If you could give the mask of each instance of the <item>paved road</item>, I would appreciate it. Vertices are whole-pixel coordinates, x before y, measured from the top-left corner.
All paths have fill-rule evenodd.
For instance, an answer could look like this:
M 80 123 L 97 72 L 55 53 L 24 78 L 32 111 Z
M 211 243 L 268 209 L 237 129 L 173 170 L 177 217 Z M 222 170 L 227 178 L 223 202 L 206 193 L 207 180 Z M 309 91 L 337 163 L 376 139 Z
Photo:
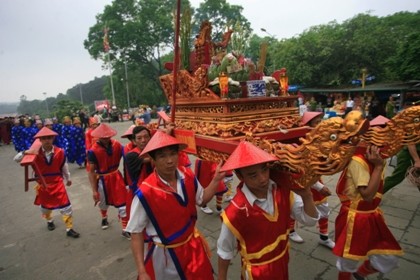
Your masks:
M 94 208 L 87 176 L 85 170 L 78 169 L 76 165 L 70 165 L 73 184 L 68 190 L 73 205 L 75 229 L 81 233 L 81 237 L 76 240 L 65 237 L 65 228 L 58 212 L 54 212 L 55 222 L 57 227 L 55 231 L 49 232 L 46 227 L 46 223 L 42 220 L 39 209 L 33 205 L 34 191 L 24 192 L 23 168 L 11 160 L 15 154 L 13 146 L 0 146 L 0 153 L 0 235 L 0 279 L 34 280 L 39 279 L 105 279 L 136 279 L 136 270 L 132 259 L 129 241 L 121 237 L 116 208 L 109 210 L 110 226 L 109 230 L 101 230 L 98 208 Z M 389 226 L 405 251 L 405 255 L 401 257 L 400 268 L 384 277 L 380 276 L 371 277 L 368 279 L 420 279 L 420 191 L 404 182 L 384 197 L 382 208 Z M 329 249 L 317 245 L 318 236 L 316 227 L 299 227 L 298 232 L 306 241 L 302 244 L 291 244 L 290 279 L 295 280 L 308 279 L 327 280 L 336 278 L 335 258 Z M 221 221 L 217 215 L 207 215 L 200 212 L 198 226 L 207 238 L 213 251 L 212 262 L 216 270 L 217 257 L 214 251 Z M 332 211 L 330 218 L 330 233 L 333 238 L 333 223 L 339 208 L 339 201 L 334 194 L 329 200 Z M 239 279 L 240 260 L 237 256 L 229 270 L 229 279 Z M 130 122 L 111 124 L 118 130 L 120 135 L 129 127 Z M 339 175 L 323 178 L 333 190 Z M 214 209 L 214 199 L 208 205 Z M 389 166 L 387 172 L 393 171 Z

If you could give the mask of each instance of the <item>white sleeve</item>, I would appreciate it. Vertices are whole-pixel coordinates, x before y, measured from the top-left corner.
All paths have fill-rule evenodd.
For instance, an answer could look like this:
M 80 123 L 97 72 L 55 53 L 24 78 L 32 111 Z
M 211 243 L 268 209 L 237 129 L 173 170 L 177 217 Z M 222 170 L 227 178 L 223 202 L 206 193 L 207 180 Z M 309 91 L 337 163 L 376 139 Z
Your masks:
M 17 153 L 13 159 L 15 162 L 20 163 L 24 156 L 23 151 L 19 152 L 18 155 Z
M 63 166 L 62 170 L 62 174 L 66 182 L 68 182 L 70 179 L 70 174 L 67 162 L 65 162 L 65 164 Z
M 129 221 L 125 230 L 131 233 L 140 233 L 145 229 L 147 224 L 148 224 L 148 218 L 146 212 L 143 207 L 138 197 L 134 196 L 131 207 Z
M 233 234 L 224 223 L 222 223 L 219 237 L 217 243 L 217 252 L 218 256 L 225 260 L 229 260 L 233 259 L 235 253 L 236 247 L 236 239 L 234 235 Z
M 197 184 L 196 201 L 196 205 L 199 206 L 201 205 L 203 201 L 204 189 L 200 183 L 199 182 L 197 178 L 195 176 L 194 180 L 196 180 Z
M 316 218 L 314 218 L 308 215 L 304 212 L 304 207 L 303 202 L 301 197 L 295 193 L 293 193 L 294 199 L 294 203 L 292 207 L 291 216 L 294 220 L 296 220 L 301 223 L 308 226 L 314 226 L 319 219 L 320 218 L 320 214 L 317 208 L 317 212 L 318 214 Z
M 311 188 L 317 191 L 320 191 L 325 185 L 323 184 L 319 181 L 317 181 L 313 186 L 312 184 Z

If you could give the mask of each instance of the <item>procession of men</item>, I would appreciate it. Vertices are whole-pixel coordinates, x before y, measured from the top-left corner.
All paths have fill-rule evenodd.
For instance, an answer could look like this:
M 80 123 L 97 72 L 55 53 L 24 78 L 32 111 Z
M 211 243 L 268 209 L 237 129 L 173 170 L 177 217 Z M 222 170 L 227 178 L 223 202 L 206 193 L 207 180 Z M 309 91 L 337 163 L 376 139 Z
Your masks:
M 316 251 L 319 252 L 314 255 L 313 254 L 315 251 L 304 253 L 301 253 L 307 250 L 303 248 L 308 248 L 309 243 L 311 243 L 311 239 L 313 244 L 317 244 L 316 243 L 315 239 L 314 241 L 310 236 L 312 235 L 307 235 L 305 239 L 305 240 L 308 239 L 305 244 L 294 246 L 295 245 L 291 246 L 296 250 L 294 254 L 298 254 L 296 255 L 303 254 L 307 254 L 312 257 L 315 261 L 319 262 L 323 257 L 321 256 L 329 256 L 325 259 L 331 258 L 331 261 L 332 265 L 328 263 L 327 267 L 331 268 L 335 267 L 335 263 L 331 257 L 331 255 L 330 257 L 331 251 L 326 248 L 318 249 Z M 218 217 L 218 215 L 211 215 L 213 216 L 203 215 L 205 216 L 201 217 L 203 219 L 203 223 L 202 224 L 198 223 L 199 227 L 203 228 L 205 229 L 204 233 L 206 236 L 207 239 L 209 234 L 209 233 L 214 232 L 213 235 L 218 235 L 217 231 L 220 226 L 220 221 Z M 93 164 L 93 161 L 89 160 L 83 162 L 81 165 L 77 164 L 77 160 L 73 160 L 74 166 L 73 170 L 71 171 L 78 174 L 80 179 L 78 180 L 82 180 L 85 182 L 80 184 L 79 185 L 80 188 L 80 185 L 86 185 L 86 180 L 87 176 L 86 171 L 83 175 L 84 170 L 77 170 L 81 167 L 83 168 L 87 165 L 89 165 L 89 161 Z M 111 137 L 118 140 L 118 141 L 125 142 L 122 144 L 129 144 L 125 140 L 120 138 L 123 133 L 120 132 L 129 128 L 129 124 L 125 123 L 120 123 L 118 124 L 119 130 L 120 131 L 118 134 L 116 130 L 115 133 L 116 134 L 112 133 Z M 79 209 L 79 213 L 78 214 L 76 209 L 75 213 L 75 221 L 79 220 L 78 216 L 82 216 L 86 214 L 88 212 L 93 212 L 93 209 L 85 209 L 85 207 L 77 206 L 77 202 L 72 202 L 73 206 L 73 208 L 78 209 Z M 37 120 L 35 120 L 33 126 L 22 126 L 22 131 L 26 128 L 31 128 L 29 129 L 25 129 L 29 132 L 25 132 L 28 134 L 22 134 L 25 135 L 32 135 L 29 133 L 33 133 L 32 139 L 40 130 L 40 127 L 37 127 Z M 81 235 L 81 240 L 86 237 L 90 235 L 95 233 L 86 230 L 81 227 L 81 223 L 80 222 L 76 222 L 77 224 L 77 228 Z M 296 268 L 294 270 L 294 262 L 296 266 L 296 260 L 295 258 L 294 260 L 292 255 L 290 262 L 290 267 L 291 265 L 290 272 L 290 279 L 296 279 L 291 276 L 296 275 L 296 273 L 299 273 Z M 118 227 L 116 223 L 120 223 L 122 221 L 121 218 L 121 211 L 117 211 L 118 215 L 117 222 L 116 219 L 112 219 L 113 222 L 111 222 L 111 227 L 117 228 Z M 49 122 L 51 121 L 52 125 L 51 126 L 51 130 L 54 131 L 54 122 L 58 123 L 57 120 L 47 120 L 43 120 L 43 126 L 46 127 L 50 126 Z M 101 221 L 97 222 L 99 220 L 96 215 L 95 218 L 91 219 L 90 223 L 97 226 L 93 226 L 95 229 L 95 227 L 99 229 L 101 225 Z M 99 136 L 98 138 L 91 140 L 91 141 L 95 142 L 99 140 L 100 137 L 104 135 L 108 138 L 109 134 L 107 134 L 104 132 L 102 132 L 98 134 Z M 134 268 L 135 267 L 128 267 L 129 271 L 132 275 L 134 277 L 127 277 L 127 279 L 135 279 L 134 274 L 137 272 L 133 272 Z M 30 149 L 30 144 L 28 148 L 28 144 L 26 143 L 25 146 L 22 144 L 23 149 L 21 147 L 19 152 L 24 151 L 26 151 Z M 65 150 L 70 151 L 68 148 L 69 144 L 64 144 L 64 146 L 61 142 L 61 144 L 57 144 L 57 146 L 62 145 L 62 147 L 59 147 Z M 308 232 L 316 232 L 316 228 L 312 228 L 312 229 L 305 227 L 302 229 L 301 227 L 301 230 L 305 229 Z M 70 126 L 74 126 L 78 124 L 78 120 L 74 118 L 71 122 Z M 332 278 L 320 278 L 323 279 L 335 279 L 336 275 L 336 271 L 326 275 L 334 275 L 334 277 Z M 237 275 L 233 270 L 241 271 L 240 270 L 239 268 L 233 269 L 231 267 L 230 272 L 232 272 L 232 275 Z M 331 182 L 331 178 L 325 183 L 328 184 L 329 182 L 329 186 L 334 187 L 335 183 L 334 184 Z M 62 139 L 62 143 L 70 143 L 69 138 L 63 137 L 67 139 L 67 141 Z M 62 126 L 66 125 L 65 123 L 66 121 L 68 126 L 68 119 L 62 119 L 63 122 Z M 24 138 L 24 139 L 23 143 L 25 143 L 25 141 L 28 142 L 27 136 L 23 136 L 25 137 L 16 137 L 19 138 Z M 77 130 L 73 130 L 68 134 L 72 135 L 76 135 L 75 132 Z M 125 235 L 124 236 L 124 232 L 123 233 L 123 240 L 126 239 L 130 239 L 130 237 Z M 127 246 L 123 244 L 119 243 L 118 247 L 125 246 Z M 222 207 L 226 207 L 228 204 L 226 201 Z M 20 147 L 19 144 L 15 144 L 15 148 Z M 211 221 L 211 225 L 208 224 L 209 219 L 213 219 Z M 212 265 L 215 269 L 218 266 L 215 264 Z M 63 136 L 57 133 L 56 138 L 60 137 L 58 136 Z M 105 276 L 104 280 L 105 279 L 114 279 L 112 278 L 105 278 L 110 276 Z M 92 125 L 94 122 L 95 124 L 95 120 L 91 120 Z M 85 153 L 84 157 L 86 157 L 86 147 L 84 153 Z M 131 257 L 131 255 L 127 255 L 129 256 L 124 256 L 127 258 Z M 63 131 L 63 127 L 61 127 L 61 131 Z M 71 188 L 71 191 L 73 187 L 74 189 L 74 184 Z M 124 231 L 124 222 L 123 224 L 123 231 Z M 105 243 L 109 243 L 105 240 L 104 241 Z M 314 279 L 312 278 L 304 278 L 307 279 Z M 120 166 L 122 167 L 122 160 Z M 91 191 L 90 187 L 89 186 L 89 191 Z M 74 144 L 69 146 L 75 146 Z M 207 230 L 209 229 L 213 230 L 211 231 Z M 71 280 L 71 277 L 67 278 Z M 200 216 L 198 220 L 200 221 L 200 220 Z M 319 255 L 317 256 L 315 258 L 315 255 Z M 35 130 L 38 128 L 38 131 Z M 38 124 L 40 123 L 38 120 Z M 68 158 L 68 162 L 70 162 Z M 86 194 L 86 190 L 85 188 L 85 192 Z M 95 200 L 94 198 L 94 202 L 96 202 Z M 94 204 L 92 201 L 92 205 Z M 113 239 L 114 241 L 115 243 L 115 239 Z M 292 254 L 293 256 L 293 252 L 292 250 Z M 84 140 L 86 141 L 85 137 Z M 110 244 L 106 245 L 109 246 Z M 100 134 L 104 133 L 106 134 Z M 334 207 L 331 208 L 334 209 Z M 102 229 L 104 229 L 103 226 Z M 310 260 L 307 261 L 310 262 Z M 42 130 L 42 125 L 41 128 Z M 125 141 L 120 141 L 123 140 Z M 61 226 L 60 224 L 59 227 Z M 121 241 L 116 241 L 119 242 Z M 297 247 L 300 246 L 302 247 Z M 313 275 L 315 274 L 310 274 Z M 233 278 L 236 279 L 238 278 Z

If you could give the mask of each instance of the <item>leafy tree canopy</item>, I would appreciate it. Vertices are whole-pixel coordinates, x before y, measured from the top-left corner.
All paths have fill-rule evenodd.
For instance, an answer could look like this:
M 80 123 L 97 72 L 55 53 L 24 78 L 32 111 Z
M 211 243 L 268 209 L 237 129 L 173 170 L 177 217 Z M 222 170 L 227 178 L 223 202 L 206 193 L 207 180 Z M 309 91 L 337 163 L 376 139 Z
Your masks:
M 311 86 L 348 86 L 353 79 L 360 79 L 362 69 L 367 68 L 368 75 L 375 76 L 375 82 L 420 79 L 420 73 L 418 64 L 420 39 L 416 28 L 420 23 L 420 12 L 414 13 L 402 12 L 385 17 L 379 17 L 368 14 L 360 14 L 340 24 L 332 21 L 328 24 L 311 27 L 298 36 L 278 42 L 274 51 L 273 49 L 274 64 L 278 67 L 287 67 L 289 76 L 289 80 L 296 84 Z

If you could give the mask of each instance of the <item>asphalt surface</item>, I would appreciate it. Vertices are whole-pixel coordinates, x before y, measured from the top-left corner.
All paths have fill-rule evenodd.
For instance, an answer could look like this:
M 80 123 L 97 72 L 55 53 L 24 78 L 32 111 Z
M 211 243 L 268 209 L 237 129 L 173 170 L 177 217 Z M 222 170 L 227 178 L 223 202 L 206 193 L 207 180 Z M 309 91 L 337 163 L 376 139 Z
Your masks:
M 109 214 L 110 229 L 102 230 L 100 224 L 101 220 L 98 208 L 94 206 L 86 171 L 78 168 L 76 164 L 69 164 L 73 184 L 68 190 L 74 213 L 74 229 L 81 233 L 79 240 L 66 237 L 65 226 L 58 211 L 53 211 L 56 227 L 55 231 L 48 231 L 39 209 L 33 205 L 35 194 L 32 188 L 35 184 L 31 183 L 29 192 L 24 192 L 24 169 L 12 160 L 15 153 L 13 145 L 2 145 L 0 149 L 0 235 L 0 279 L 26 279 L 30 280 L 41 279 L 136 279 L 137 274 L 131 253 L 130 242 L 122 237 L 116 209 L 110 207 Z M 405 181 L 384 196 L 382 206 L 387 223 L 404 250 L 405 254 L 400 259 L 400 267 L 387 275 L 375 275 L 367 279 L 420 279 L 420 191 Z M 301 244 L 291 243 L 289 270 L 290 279 L 313 279 L 322 280 L 337 279 L 337 271 L 335 267 L 335 256 L 325 247 L 318 245 L 317 227 L 306 227 L 299 225 L 297 231 L 305 241 Z M 198 210 L 198 228 L 206 237 L 213 252 L 212 259 L 213 267 L 217 273 L 217 258 L 215 248 L 220 228 L 220 219 L 217 214 L 207 215 Z M 325 182 L 334 193 L 328 200 L 332 211 L 330 217 L 330 236 L 334 238 L 334 221 L 339 209 L 340 204 L 335 192 L 335 185 L 339 174 L 323 178 Z M 229 279 L 240 279 L 240 259 L 237 255 L 229 269 Z M 132 124 L 128 122 L 110 124 L 120 132 L 116 138 L 125 144 L 126 140 L 119 137 Z M 215 198 L 208 205 L 215 210 Z M 388 166 L 387 173 L 392 172 L 392 167 Z

